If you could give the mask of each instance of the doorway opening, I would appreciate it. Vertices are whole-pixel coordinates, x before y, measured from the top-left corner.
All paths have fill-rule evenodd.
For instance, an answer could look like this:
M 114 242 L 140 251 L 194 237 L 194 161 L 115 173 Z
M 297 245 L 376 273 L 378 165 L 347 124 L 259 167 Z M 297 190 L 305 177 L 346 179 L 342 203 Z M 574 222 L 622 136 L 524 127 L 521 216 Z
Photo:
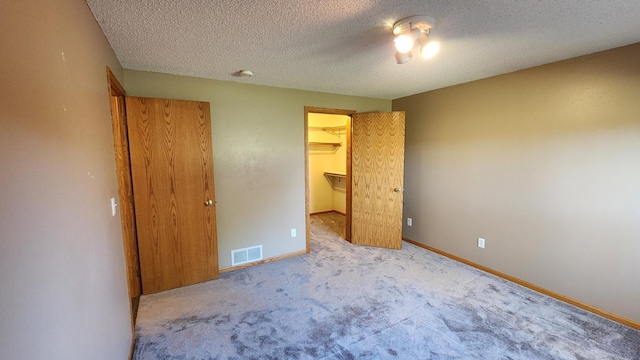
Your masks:
M 345 217 L 346 213 L 346 183 L 347 153 L 346 126 L 350 119 L 348 115 L 332 114 L 310 113 L 308 119 L 309 172 L 310 216 L 317 215 L 323 222 L 327 222 L 340 238 L 346 239 Z
M 400 249 L 402 245 L 402 213 L 403 193 L 405 116 L 404 112 L 383 112 L 357 113 L 353 111 L 305 107 L 304 129 L 305 145 L 306 225 L 306 249 L 310 252 L 310 222 L 311 206 L 310 165 L 310 147 L 315 146 L 342 147 L 339 132 L 337 140 L 320 142 L 314 145 L 309 138 L 309 114 L 324 114 L 345 115 L 346 167 L 344 174 L 345 202 L 345 240 L 357 245 L 361 245 Z M 326 167 L 320 170 L 327 181 L 334 183 L 334 190 L 340 182 L 338 178 L 342 177 L 341 169 L 335 170 Z M 339 164 L 337 159 L 331 166 Z
M 345 216 L 344 227 L 340 226 L 339 233 L 345 240 L 350 241 L 351 201 L 351 161 L 350 157 L 351 149 L 350 137 L 351 127 L 351 115 L 356 112 L 352 110 L 345 110 L 309 107 L 305 107 L 304 129 L 305 133 L 305 175 L 306 197 L 306 246 L 308 253 L 310 249 L 310 224 L 311 214 L 339 214 Z

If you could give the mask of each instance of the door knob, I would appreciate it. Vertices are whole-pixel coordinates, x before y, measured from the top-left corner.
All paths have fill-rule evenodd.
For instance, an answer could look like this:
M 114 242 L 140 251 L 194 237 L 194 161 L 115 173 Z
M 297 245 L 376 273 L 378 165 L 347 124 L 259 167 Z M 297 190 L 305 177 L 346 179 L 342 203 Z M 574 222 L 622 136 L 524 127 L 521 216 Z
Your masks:
M 398 192 L 398 193 L 402 191 L 404 189 L 398 188 L 400 187 L 396 187 L 394 190 L 394 192 Z
M 205 201 L 205 206 L 208 206 L 209 207 L 213 205 L 213 200 L 210 199 Z

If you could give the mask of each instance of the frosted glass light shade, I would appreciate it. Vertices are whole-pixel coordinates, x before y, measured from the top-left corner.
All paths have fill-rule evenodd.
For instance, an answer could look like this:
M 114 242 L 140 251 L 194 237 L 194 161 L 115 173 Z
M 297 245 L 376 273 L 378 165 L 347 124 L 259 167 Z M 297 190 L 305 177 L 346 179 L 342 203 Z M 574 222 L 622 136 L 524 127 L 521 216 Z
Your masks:
M 397 51 L 401 53 L 407 53 L 411 51 L 414 46 L 416 41 L 420 35 L 420 29 L 414 29 L 407 32 L 399 35 L 395 37 L 394 41 L 395 45 Z
M 440 46 L 438 42 L 432 41 L 427 43 L 422 46 L 420 51 L 423 58 L 428 59 L 433 57 L 439 52 L 440 48 Z
M 412 53 L 410 52 L 406 53 L 402 53 L 397 51 L 396 50 L 395 57 L 397 64 L 403 64 L 407 62 L 412 59 Z

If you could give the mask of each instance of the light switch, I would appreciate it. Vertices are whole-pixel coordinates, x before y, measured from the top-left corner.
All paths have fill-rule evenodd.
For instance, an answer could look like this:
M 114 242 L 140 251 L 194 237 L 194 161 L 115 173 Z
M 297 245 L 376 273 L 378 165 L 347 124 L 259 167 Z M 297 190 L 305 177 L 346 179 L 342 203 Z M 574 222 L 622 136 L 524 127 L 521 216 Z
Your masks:
M 115 198 L 111 198 L 111 204 L 112 216 L 115 216 L 116 214 L 116 209 L 117 205 L 116 200 Z

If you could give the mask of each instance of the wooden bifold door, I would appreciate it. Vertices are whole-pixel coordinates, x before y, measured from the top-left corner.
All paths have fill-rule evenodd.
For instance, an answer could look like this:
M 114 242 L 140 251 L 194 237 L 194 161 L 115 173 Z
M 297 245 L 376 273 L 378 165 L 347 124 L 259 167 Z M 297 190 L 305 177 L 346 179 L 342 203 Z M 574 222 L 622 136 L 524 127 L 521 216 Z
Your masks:
M 205 102 L 126 97 L 133 188 L 135 203 L 142 290 L 146 294 L 219 278 L 217 246 L 215 194 L 214 187 L 210 111 L 209 103 Z

